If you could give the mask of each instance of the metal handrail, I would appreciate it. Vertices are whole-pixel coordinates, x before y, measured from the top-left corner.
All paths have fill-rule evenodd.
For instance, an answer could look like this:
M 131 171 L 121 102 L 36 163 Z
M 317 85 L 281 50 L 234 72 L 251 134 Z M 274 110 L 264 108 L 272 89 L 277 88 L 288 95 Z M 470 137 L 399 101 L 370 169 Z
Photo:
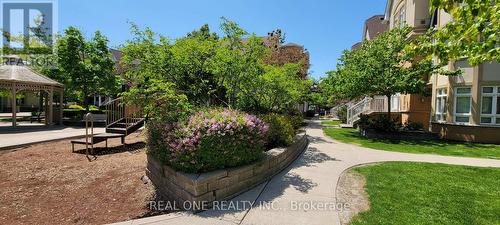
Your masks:
M 139 122 L 140 119 L 144 117 L 142 109 L 135 106 L 129 106 L 125 107 L 125 105 L 122 100 L 122 98 L 118 98 L 111 101 L 104 105 L 106 108 L 106 128 L 122 120 L 127 126 L 134 123 Z
M 117 99 L 113 99 L 106 102 L 101 105 L 104 106 L 111 105 L 109 104 L 116 102 L 114 101 L 118 101 L 122 99 L 120 98 L 115 98 Z
M 93 154 L 94 150 L 94 146 L 93 148 L 94 140 L 93 142 L 94 130 L 94 116 L 92 113 L 88 113 L 84 116 L 86 133 L 85 135 L 86 143 L 86 155 L 88 158 L 89 154 L 89 140 L 90 138 L 91 151 Z M 90 136 L 89 133 L 89 128 L 90 130 Z M 89 121 L 90 123 L 90 128 L 89 125 Z
M 368 114 L 374 112 L 387 112 L 387 103 L 386 99 L 374 98 L 369 97 L 365 97 L 365 98 L 351 107 L 347 109 L 347 123 L 351 125 L 352 125 L 359 119 L 359 115 L 362 114 Z M 394 112 L 400 112 L 401 110 L 399 105 L 397 109 L 391 109 L 393 113 Z
M 105 98 L 105 101 L 103 103 L 102 102 L 100 106 L 105 106 L 109 104 L 115 100 L 117 100 L 110 97 L 106 100 Z
M 370 103 L 372 98 L 368 97 L 365 97 L 364 99 L 357 103 L 353 106 L 347 109 L 347 123 L 352 125 L 359 117 L 358 116 L 363 113 L 367 112 L 370 108 Z
M 117 98 L 103 105 L 106 109 L 106 126 L 108 126 L 117 122 L 123 118 L 124 118 L 125 108 L 122 102 L 121 103 L 121 98 Z

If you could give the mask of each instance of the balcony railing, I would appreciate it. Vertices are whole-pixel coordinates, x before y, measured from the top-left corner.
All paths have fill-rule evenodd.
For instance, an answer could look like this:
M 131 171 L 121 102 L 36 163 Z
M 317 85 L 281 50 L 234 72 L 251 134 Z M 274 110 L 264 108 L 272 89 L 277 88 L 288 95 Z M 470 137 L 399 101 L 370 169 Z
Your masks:
M 374 98 L 366 97 L 357 103 L 347 109 L 347 124 L 352 125 L 359 120 L 359 114 L 368 114 L 378 112 L 387 112 L 388 108 L 387 106 L 388 102 L 386 97 L 378 96 Z M 391 112 L 400 112 L 399 102 L 399 98 L 395 96 L 391 97 L 392 102 L 398 100 L 397 104 L 391 106 Z

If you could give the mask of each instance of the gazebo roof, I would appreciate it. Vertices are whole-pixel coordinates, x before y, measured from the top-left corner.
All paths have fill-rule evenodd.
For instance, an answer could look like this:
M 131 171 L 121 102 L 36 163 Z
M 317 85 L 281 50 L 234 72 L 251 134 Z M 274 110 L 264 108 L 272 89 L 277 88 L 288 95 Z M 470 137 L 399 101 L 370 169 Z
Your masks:
M 43 75 L 37 73 L 33 71 L 29 68 L 25 66 L 15 65 L 0 65 L 0 83 L 4 82 L 13 83 L 25 83 L 39 85 L 44 85 L 62 87 L 64 86 L 62 84 L 47 77 Z

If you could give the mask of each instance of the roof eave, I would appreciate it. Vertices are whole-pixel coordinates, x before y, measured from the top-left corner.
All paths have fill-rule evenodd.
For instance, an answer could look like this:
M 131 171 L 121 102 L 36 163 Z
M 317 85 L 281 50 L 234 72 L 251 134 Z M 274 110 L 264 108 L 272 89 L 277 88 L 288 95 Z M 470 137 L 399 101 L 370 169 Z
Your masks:
M 58 82 L 56 83 L 43 83 L 28 81 L 22 81 L 11 79 L 0 79 L 0 82 L 3 83 L 10 83 L 23 84 L 27 84 L 35 86 L 42 86 L 55 87 L 64 88 L 64 85 Z

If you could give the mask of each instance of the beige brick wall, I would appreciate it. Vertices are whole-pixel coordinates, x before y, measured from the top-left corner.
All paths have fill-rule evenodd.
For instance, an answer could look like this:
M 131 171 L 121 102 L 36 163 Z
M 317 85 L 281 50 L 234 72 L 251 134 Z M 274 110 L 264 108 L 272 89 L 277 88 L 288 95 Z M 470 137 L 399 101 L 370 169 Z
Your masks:
M 437 133 L 440 137 L 451 140 L 464 141 L 474 142 L 487 143 L 500 144 L 500 127 L 490 126 L 491 127 L 483 126 L 459 125 L 452 124 L 438 123 L 432 123 L 431 128 L 433 133 Z

